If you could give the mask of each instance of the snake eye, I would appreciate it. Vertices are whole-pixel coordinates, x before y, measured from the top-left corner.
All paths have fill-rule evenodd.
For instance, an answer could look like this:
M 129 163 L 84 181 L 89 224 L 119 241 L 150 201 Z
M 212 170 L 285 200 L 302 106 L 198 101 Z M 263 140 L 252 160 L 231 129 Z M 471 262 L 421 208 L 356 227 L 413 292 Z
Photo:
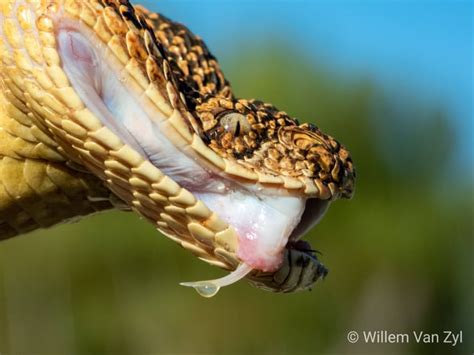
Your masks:
M 234 136 L 239 136 L 248 133 L 251 129 L 250 125 L 246 116 L 239 113 L 232 112 L 224 114 L 220 120 L 220 124 L 226 132 L 230 132 Z

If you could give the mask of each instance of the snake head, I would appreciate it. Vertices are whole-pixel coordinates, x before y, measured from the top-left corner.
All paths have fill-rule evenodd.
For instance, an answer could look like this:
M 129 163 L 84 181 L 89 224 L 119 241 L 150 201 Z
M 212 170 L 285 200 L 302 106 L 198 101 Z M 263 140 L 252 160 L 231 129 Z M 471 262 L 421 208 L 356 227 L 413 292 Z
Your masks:
M 237 164 L 257 175 L 257 180 L 264 184 L 274 177 L 274 183 L 282 181 L 291 189 L 308 197 L 325 200 L 329 199 L 334 200 L 340 197 L 352 198 L 355 172 L 350 154 L 347 149 L 332 137 L 325 134 L 313 124 L 306 123 L 300 124 L 286 113 L 277 109 L 272 105 L 260 101 L 230 98 L 212 98 L 196 106 L 196 113 L 199 118 L 201 135 L 211 149 L 224 159 Z

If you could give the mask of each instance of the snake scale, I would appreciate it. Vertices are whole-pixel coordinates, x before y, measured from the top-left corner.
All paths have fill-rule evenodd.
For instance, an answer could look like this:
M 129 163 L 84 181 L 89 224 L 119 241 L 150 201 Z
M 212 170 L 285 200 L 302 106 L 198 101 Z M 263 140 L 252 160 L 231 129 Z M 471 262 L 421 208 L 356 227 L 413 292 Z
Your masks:
M 322 216 L 332 200 L 352 197 L 355 175 L 351 156 L 344 146 L 312 124 L 300 123 L 272 105 L 260 101 L 236 98 L 217 61 L 202 40 L 183 25 L 124 0 L 0 0 L 0 240 L 111 209 L 133 210 L 155 225 L 159 231 L 210 264 L 233 271 L 223 279 L 188 284 L 209 295 L 244 276 L 257 286 L 275 292 L 292 292 L 307 289 L 327 272 L 308 243 L 298 238 Z

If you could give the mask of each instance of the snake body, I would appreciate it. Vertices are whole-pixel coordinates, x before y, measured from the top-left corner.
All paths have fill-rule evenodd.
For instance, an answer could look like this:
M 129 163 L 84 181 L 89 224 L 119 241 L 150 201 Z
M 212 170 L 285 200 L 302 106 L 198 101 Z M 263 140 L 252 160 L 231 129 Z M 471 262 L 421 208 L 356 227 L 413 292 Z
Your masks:
M 242 189 L 321 202 L 316 209 L 340 197 L 351 197 L 355 173 L 349 152 L 337 141 L 310 124 L 301 124 L 273 106 L 256 100 L 239 99 L 235 97 L 217 62 L 201 39 L 193 34 L 184 26 L 127 1 L 111 0 L 0 0 L 0 83 L 2 90 L 0 97 L 0 240 L 111 208 L 132 209 L 151 222 L 164 234 L 208 263 L 231 271 L 243 264 L 242 238 L 233 226 L 194 192 L 197 182 L 186 178 L 180 179 L 154 162 L 147 150 L 139 142 L 126 139 L 121 130 L 105 123 L 91 107 L 71 78 L 64 56 L 68 51 L 86 66 L 94 64 L 91 58 L 76 48 L 89 40 L 113 72 L 117 73 L 144 116 L 152 117 L 160 132 L 179 154 L 200 165 L 207 178 L 223 181 L 223 190 Z M 277 268 L 256 268 L 247 276 L 257 286 L 273 291 L 290 292 L 309 288 L 325 271 L 313 252 L 300 248 L 286 248 Z M 86 39 L 75 42 L 76 32 Z
M 91 174 L 68 166 L 68 159 L 58 152 L 57 145 L 32 123 L 28 116 L 14 106 L 5 98 L 4 93 L 0 93 L 0 240 L 9 238 L 32 231 L 39 228 L 45 228 L 73 220 L 77 220 L 82 216 L 88 215 L 116 207 L 120 208 L 120 200 L 107 189 L 100 180 Z M 6 88 L 7 96 L 12 92 Z

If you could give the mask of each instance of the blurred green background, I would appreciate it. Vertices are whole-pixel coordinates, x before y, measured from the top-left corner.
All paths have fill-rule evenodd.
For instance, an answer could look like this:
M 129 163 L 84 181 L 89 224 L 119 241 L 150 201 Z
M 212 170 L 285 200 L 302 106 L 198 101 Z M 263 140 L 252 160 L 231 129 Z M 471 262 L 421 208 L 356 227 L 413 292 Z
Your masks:
M 357 353 L 424 354 L 473 353 L 473 205 L 472 162 L 457 142 L 473 132 L 459 134 L 459 123 L 452 116 L 443 101 L 418 98 L 416 90 L 393 94 L 377 76 L 347 70 L 342 74 L 328 61 L 316 61 L 297 40 L 288 40 L 269 30 L 264 37 L 243 35 L 234 39 L 233 46 L 214 38 L 211 47 L 221 60 L 222 65 L 238 96 L 260 98 L 273 103 L 303 121 L 311 121 L 344 143 L 352 153 L 358 172 L 355 199 L 335 202 L 321 223 L 306 238 L 324 254 L 320 257 L 330 270 L 328 277 L 310 292 L 290 295 L 276 295 L 257 290 L 244 281 L 224 289 L 213 299 L 203 299 L 191 290 L 182 288 L 177 282 L 213 278 L 224 273 L 199 261 L 160 234 L 149 224 L 130 213 L 114 212 L 88 218 L 78 223 L 30 234 L 0 243 L 0 353 L 17 354 L 106 354 L 217 353 L 233 354 L 348 354 Z M 440 333 L 444 330 L 463 331 L 463 343 L 455 347 L 446 344 L 418 345 L 413 340 L 408 344 L 350 344 L 345 337 L 349 331 L 385 330 L 397 333 L 420 331 Z M 180 7 L 188 3 L 164 1 L 165 14 L 179 20 Z M 472 113 L 468 109 L 467 124 L 462 130 L 472 128 Z M 215 6 L 216 2 L 202 2 L 202 11 Z M 211 27 L 209 16 L 202 21 Z M 274 2 L 275 8 L 288 2 Z

